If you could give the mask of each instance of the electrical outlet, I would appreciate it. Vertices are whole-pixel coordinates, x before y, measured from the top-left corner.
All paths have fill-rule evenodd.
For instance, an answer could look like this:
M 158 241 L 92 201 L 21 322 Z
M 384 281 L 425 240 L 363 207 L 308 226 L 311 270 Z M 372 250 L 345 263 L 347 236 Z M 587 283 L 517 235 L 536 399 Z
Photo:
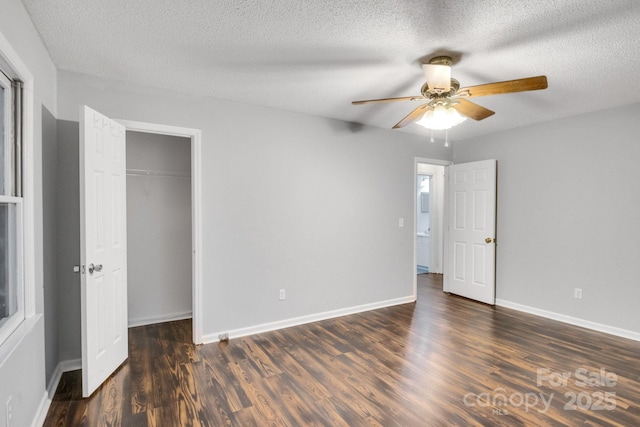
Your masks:
M 582 289 L 580 288 L 575 288 L 574 291 L 574 298 L 578 299 L 582 299 Z
M 279 292 L 279 300 L 281 301 L 286 299 L 286 293 L 285 289 L 280 289 Z
M 12 420 L 12 406 L 11 402 L 12 400 L 12 396 L 10 396 L 7 400 L 5 404 L 6 425 L 8 427 L 9 427 L 13 424 L 11 424 Z
M 398 224 L 399 226 L 399 228 L 404 228 L 405 222 L 404 223 L 404 218 L 399 218 Z

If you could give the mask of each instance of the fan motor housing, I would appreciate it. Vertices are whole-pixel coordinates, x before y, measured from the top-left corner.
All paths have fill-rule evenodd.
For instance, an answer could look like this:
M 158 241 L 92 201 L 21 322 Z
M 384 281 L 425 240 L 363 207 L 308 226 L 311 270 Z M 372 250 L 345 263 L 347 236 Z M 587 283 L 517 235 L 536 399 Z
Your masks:
M 448 92 L 440 92 L 430 88 L 428 82 L 424 83 L 421 89 L 421 93 L 424 97 L 429 99 L 440 98 L 448 98 L 454 96 L 458 90 L 460 86 L 460 84 L 457 80 L 452 78 L 451 80 L 450 89 Z

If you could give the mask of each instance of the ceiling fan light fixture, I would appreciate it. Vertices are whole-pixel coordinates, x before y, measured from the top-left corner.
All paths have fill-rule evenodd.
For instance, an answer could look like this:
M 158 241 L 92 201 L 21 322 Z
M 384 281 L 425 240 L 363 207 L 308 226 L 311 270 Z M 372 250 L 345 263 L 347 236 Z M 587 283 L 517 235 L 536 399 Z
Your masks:
M 427 81 L 421 85 L 420 96 L 408 96 L 357 101 L 352 101 L 353 105 L 401 101 L 419 101 L 424 100 L 425 103 L 416 107 L 391 128 L 398 129 L 415 122 L 430 130 L 446 130 L 462 122 L 468 117 L 476 121 L 483 120 L 495 114 L 495 112 L 473 102 L 467 100 L 467 98 L 540 90 L 548 87 L 547 79 L 544 75 L 513 80 L 490 83 L 467 87 L 460 87 L 458 80 L 451 78 L 452 57 L 447 56 L 437 56 L 430 59 L 428 64 L 421 64 Z
M 421 118 L 416 123 L 428 129 L 435 130 L 445 130 L 457 125 L 466 120 L 466 117 L 459 114 L 456 109 L 449 105 L 438 104 L 434 107 L 430 107 Z

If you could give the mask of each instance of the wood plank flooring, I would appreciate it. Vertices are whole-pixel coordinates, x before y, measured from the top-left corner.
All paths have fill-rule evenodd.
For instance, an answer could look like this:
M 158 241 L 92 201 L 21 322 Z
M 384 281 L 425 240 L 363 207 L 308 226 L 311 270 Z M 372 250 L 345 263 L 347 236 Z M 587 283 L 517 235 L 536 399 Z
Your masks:
M 423 426 L 468 425 L 540 426 L 547 425 L 640 426 L 640 343 L 587 330 L 503 308 L 493 307 L 442 293 L 441 275 L 419 275 L 419 293 L 417 302 L 213 344 L 195 346 L 190 343 L 191 325 L 187 320 L 130 329 L 130 359 L 90 398 L 82 400 L 80 370 L 63 374 L 45 422 L 45 426 Z

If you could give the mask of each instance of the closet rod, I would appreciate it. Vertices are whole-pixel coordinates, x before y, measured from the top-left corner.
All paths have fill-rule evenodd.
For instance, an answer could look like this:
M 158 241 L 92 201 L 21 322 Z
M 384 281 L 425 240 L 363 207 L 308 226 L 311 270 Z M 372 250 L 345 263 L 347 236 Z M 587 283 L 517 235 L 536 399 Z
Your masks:
M 166 171 L 159 171 L 139 169 L 127 169 L 125 173 L 129 176 L 157 176 L 174 177 L 191 178 L 191 175 L 187 173 L 183 173 Z

